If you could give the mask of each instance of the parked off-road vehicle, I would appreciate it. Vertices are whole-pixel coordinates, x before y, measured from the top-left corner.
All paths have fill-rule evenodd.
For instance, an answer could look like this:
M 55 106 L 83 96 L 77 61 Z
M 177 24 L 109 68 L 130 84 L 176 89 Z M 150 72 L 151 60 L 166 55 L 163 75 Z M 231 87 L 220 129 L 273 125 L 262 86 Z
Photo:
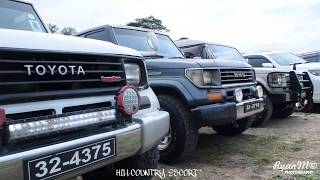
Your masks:
M 249 63 L 254 61 L 258 65 L 264 66 L 264 68 L 269 69 L 276 69 L 284 71 L 282 72 L 295 71 L 298 75 L 301 86 L 301 98 L 298 99 L 299 101 L 295 103 L 295 105 L 298 111 L 309 112 L 313 107 L 314 103 L 320 103 L 320 63 L 309 63 L 297 56 L 293 54 L 286 52 L 270 52 L 252 53 L 245 56 L 249 59 Z M 282 112 L 281 108 L 284 106 L 280 106 L 280 111 L 275 111 L 276 115 L 282 116 L 286 114 Z M 285 83 L 279 87 L 285 86 L 287 89 L 291 87 L 292 83 L 297 84 L 297 83 L 293 82 L 286 85 Z M 280 99 L 279 95 L 278 97 L 274 97 L 274 100 Z M 290 111 L 295 107 L 290 106 Z M 291 80 L 293 78 L 288 78 Z M 264 65 L 261 64 L 264 63 Z
M 271 117 L 273 113 L 283 118 L 288 116 L 293 113 L 295 108 L 294 103 L 299 102 L 298 99 L 305 98 L 306 94 L 307 88 L 301 87 L 298 78 L 296 74 L 293 70 L 283 70 L 274 68 L 271 64 L 266 64 L 258 57 L 253 58 L 249 58 L 248 62 L 255 70 L 257 83 L 264 88 L 265 107 L 263 112 L 256 115 L 256 119 L 252 125 L 254 127 L 265 125 Z M 236 48 L 226 45 L 195 40 L 187 39 L 182 39 L 175 42 L 180 49 L 187 55 L 192 58 L 197 57 L 204 58 L 208 58 L 216 60 L 237 60 L 245 63 L 245 60 L 241 54 Z M 298 75 L 302 78 L 303 74 Z
M 308 62 L 320 62 L 320 51 L 313 51 L 311 52 L 307 52 L 300 54 L 297 55 L 302 58 Z
M 141 169 L 156 168 L 159 155 L 156 147 L 169 130 L 169 114 L 161 110 L 156 96 L 149 86 L 147 80 L 146 68 L 140 53 L 131 49 L 100 41 L 51 34 L 33 8 L 31 4 L 19 1 L 1 0 L 0 7 L 0 105 L 0 179 L 12 180 L 65 179 L 81 175 L 98 177 L 105 174 L 87 173 L 100 168 L 114 167 Z
M 159 32 L 151 31 L 147 29 L 124 26 L 110 26 L 106 25 L 95 28 L 79 33 L 78 36 L 97 39 L 112 42 L 116 44 L 132 48 L 141 52 L 146 59 L 150 85 L 156 94 L 160 102 L 161 109 L 168 111 L 170 115 L 170 131 L 158 147 L 160 151 L 160 161 L 167 163 L 171 163 L 183 158 L 192 152 L 196 146 L 198 138 L 198 128 L 205 126 L 211 126 L 218 134 L 230 136 L 240 134 L 249 128 L 252 122 L 251 117 L 263 110 L 264 105 L 262 87 L 256 87 L 254 71 L 252 67 L 245 62 L 231 61 L 217 61 L 197 59 L 186 59 L 181 51 L 177 48 L 172 40 L 166 34 Z

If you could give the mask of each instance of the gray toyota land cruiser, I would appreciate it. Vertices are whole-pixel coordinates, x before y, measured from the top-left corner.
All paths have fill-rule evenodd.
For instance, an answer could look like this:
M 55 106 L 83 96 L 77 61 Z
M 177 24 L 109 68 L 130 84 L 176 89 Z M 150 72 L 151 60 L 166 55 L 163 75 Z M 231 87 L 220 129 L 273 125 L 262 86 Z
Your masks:
M 309 93 L 310 85 L 310 81 L 307 81 L 308 77 L 305 73 L 299 74 L 292 70 L 275 69 L 271 64 L 271 68 L 269 63 L 263 63 L 262 59 L 260 57 L 256 58 L 248 59 L 248 63 L 255 69 L 256 75 L 256 80 L 259 85 L 263 87 L 264 91 L 265 105 L 264 111 L 256 116 L 256 119 L 252 125 L 254 127 L 265 125 L 268 122 L 272 115 L 283 118 L 287 117 L 293 113 L 295 109 L 294 104 L 305 97 Z M 245 58 L 241 54 L 236 48 L 226 45 L 184 38 L 179 40 L 175 41 L 177 45 L 185 54 L 191 58 L 195 58 L 199 57 L 204 58 L 209 58 L 215 60 L 236 60 L 245 62 Z M 262 67 L 267 66 L 269 67 Z
M 82 37 L 102 40 L 132 48 L 141 52 L 146 59 L 146 64 L 148 71 L 150 85 L 157 95 L 161 108 L 169 112 L 170 116 L 170 130 L 167 136 L 163 140 L 158 147 L 160 151 L 160 162 L 172 163 L 185 158 L 190 154 L 192 154 L 197 144 L 198 136 L 198 128 L 206 126 L 212 127 L 218 134 L 230 136 L 241 134 L 249 128 L 252 122 L 253 117 L 258 113 L 263 111 L 264 105 L 262 88 L 256 85 L 255 78 L 255 74 L 253 68 L 245 62 L 233 61 L 214 61 L 206 59 L 186 59 L 183 54 L 175 45 L 167 34 L 146 29 L 126 26 L 111 26 L 107 25 L 94 28 L 81 32 L 77 35 Z

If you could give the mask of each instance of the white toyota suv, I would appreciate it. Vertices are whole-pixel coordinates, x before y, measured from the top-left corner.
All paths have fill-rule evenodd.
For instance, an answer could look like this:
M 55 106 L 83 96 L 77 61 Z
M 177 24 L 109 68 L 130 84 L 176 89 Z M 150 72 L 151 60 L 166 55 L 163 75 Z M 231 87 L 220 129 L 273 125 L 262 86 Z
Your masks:
M 267 66 L 268 66 L 280 69 L 289 70 L 294 70 L 298 73 L 307 73 L 311 81 L 313 88 L 312 93 L 314 94 L 310 97 L 305 99 L 302 99 L 301 102 L 300 102 L 296 104 L 298 109 L 302 111 L 310 111 L 315 103 L 320 103 L 320 63 L 309 63 L 303 59 L 291 53 L 285 52 L 275 52 L 270 51 L 272 52 L 266 52 L 246 54 L 246 58 L 251 59 L 249 58 L 258 57 L 256 56 L 262 57 L 263 63 Z
M 20 1 L 0 0 L 0 155 L 0 179 L 11 180 L 65 179 L 82 175 L 90 179 L 106 176 L 105 172 L 113 167 L 144 169 L 156 168 L 159 156 L 156 146 L 169 131 L 169 113 L 160 110 L 159 103 L 154 93 L 148 84 L 145 63 L 139 52 L 131 49 L 111 44 L 106 42 L 66 36 L 50 34 L 31 4 Z M 102 172 L 87 173 L 103 168 Z

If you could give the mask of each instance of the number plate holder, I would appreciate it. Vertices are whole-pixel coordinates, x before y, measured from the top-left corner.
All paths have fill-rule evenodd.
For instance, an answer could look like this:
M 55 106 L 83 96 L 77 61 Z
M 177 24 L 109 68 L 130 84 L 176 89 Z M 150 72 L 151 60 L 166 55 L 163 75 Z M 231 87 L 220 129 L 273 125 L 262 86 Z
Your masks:
M 59 176 L 64 174 L 89 165 L 96 163 L 100 161 L 105 160 L 112 158 L 116 156 L 116 137 L 111 138 L 80 146 L 51 154 L 44 155 L 42 156 L 34 157 L 23 162 L 24 166 L 24 174 L 26 180 L 36 180 L 51 179 L 54 177 Z
M 260 108 L 261 104 L 260 102 L 251 102 L 249 103 L 245 103 L 244 106 L 244 113 L 250 112 L 256 110 Z

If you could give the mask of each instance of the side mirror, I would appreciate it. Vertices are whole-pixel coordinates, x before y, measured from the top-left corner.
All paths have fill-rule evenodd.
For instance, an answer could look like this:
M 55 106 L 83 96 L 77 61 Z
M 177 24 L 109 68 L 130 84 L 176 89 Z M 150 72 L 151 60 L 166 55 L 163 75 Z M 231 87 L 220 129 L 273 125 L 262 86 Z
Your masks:
M 262 63 L 262 67 L 267 68 L 274 68 L 274 66 L 270 63 Z
M 149 33 L 148 31 L 147 42 L 149 46 L 153 51 L 157 51 L 158 50 L 159 42 L 159 41 L 155 33 L 150 31 Z

